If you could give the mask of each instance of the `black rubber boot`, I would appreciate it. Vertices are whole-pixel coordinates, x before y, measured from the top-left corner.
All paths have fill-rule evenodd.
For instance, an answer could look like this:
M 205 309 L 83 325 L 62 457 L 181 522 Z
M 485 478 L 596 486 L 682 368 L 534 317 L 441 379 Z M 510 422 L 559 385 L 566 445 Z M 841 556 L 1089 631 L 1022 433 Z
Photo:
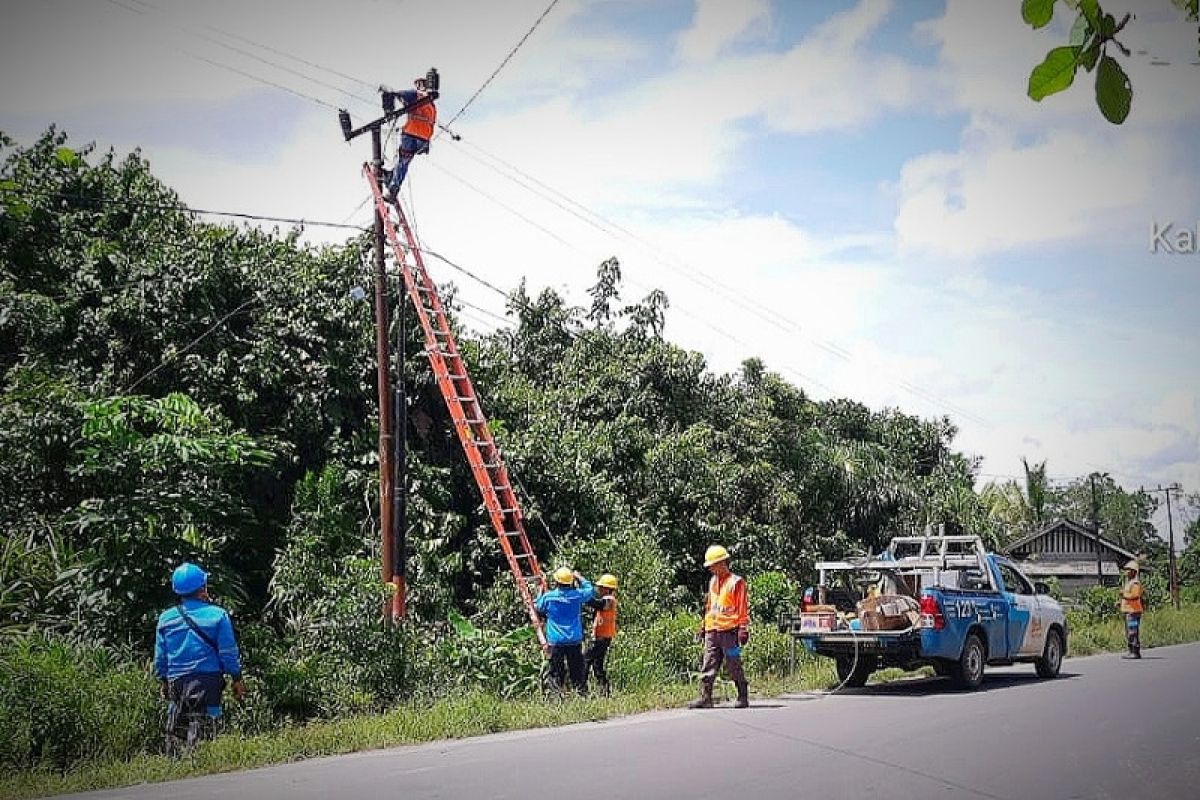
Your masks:
M 712 693 L 713 689 L 711 684 L 702 684 L 700 697 L 689 704 L 687 708 L 696 709 L 711 708 L 713 705 Z
M 745 708 L 749 706 L 748 691 L 748 683 L 743 682 L 736 685 L 737 691 L 737 698 L 734 705 L 735 708 Z

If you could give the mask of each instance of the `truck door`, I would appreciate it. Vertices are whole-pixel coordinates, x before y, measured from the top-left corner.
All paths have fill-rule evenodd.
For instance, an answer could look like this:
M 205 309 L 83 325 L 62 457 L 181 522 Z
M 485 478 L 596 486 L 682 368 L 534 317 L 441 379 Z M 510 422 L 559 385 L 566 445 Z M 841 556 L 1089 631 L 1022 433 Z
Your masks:
M 1007 631 L 1008 657 L 1012 658 L 1040 654 L 1043 650 L 1046 633 L 1038 609 L 1037 597 L 1033 586 L 1010 564 L 997 558 L 996 566 L 1004 585 L 1003 592 L 1009 604 Z

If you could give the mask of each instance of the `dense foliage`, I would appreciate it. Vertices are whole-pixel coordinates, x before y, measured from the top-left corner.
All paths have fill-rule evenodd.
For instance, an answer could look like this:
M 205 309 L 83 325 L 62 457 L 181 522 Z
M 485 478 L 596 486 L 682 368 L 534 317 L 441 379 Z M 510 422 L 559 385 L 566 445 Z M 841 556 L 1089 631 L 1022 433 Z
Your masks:
M 505 696 L 534 690 L 539 666 L 516 596 L 421 350 L 418 326 L 410 323 L 405 391 L 408 406 L 410 623 L 396 629 L 384 624 L 377 558 L 376 410 L 372 310 L 352 289 L 365 280 L 362 238 L 320 249 L 300 244 L 297 231 L 269 232 L 204 222 L 153 176 L 145 158 L 69 148 L 65 135 L 52 129 L 27 149 L 0 137 L 0 611 L 1 692 L 41 672 L 45 691 L 9 708 L 26 708 L 88 678 L 77 671 L 92 663 L 98 692 L 111 685 L 117 698 L 150 690 L 146 674 L 154 615 L 170 600 L 167 572 L 180 559 L 196 559 L 212 572 L 214 593 L 236 616 L 254 692 L 231 720 L 244 729 L 381 708 L 408 698 L 482 688 Z M 668 299 L 658 291 L 633 304 L 622 302 L 619 263 L 601 264 L 589 309 L 572 307 L 553 291 L 515 290 L 508 299 L 513 326 L 483 337 L 463 331 L 460 343 L 524 498 L 534 546 L 547 562 L 621 575 L 623 632 L 611 669 L 618 685 L 686 677 L 697 656 L 690 638 L 703 575 L 697 556 L 713 540 L 728 544 L 754 588 L 755 616 L 770 618 L 792 603 L 816 558 L 879 547 L 894 533 L 941 525 L 981 533 L 994 543 L 1025 522 L 974 490 L 973 462 L 953 450 L 954 425 L 842 400 L 817 402 L 752 358 L 734 375 L 713 374 L 700 356 L 664 339 Z M 98 748 L 53 733 L 79 727 L 51 715 L 0 746 L 4 764 L 67 763 Z M 154 699 L 118 710 L 129 731 L 117 749 L 144 746 Z M 749 650 L 752 669 L 770 670 L 784 651 L 783 642 L 763 632 Z M 1059 508 L 1072 501 L 1070 491 L 1054 495 Z

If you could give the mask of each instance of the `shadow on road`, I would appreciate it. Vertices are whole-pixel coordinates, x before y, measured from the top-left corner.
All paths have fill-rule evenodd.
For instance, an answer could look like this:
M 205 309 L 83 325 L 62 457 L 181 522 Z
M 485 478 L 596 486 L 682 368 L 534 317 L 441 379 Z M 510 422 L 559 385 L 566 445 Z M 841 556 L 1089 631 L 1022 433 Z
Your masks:
M 844 688 L 835 695 L 861 696 L 903 696 L 920 697 L 942 694 L 972 693 L 1013 689 L 1040 684 L 1047 682 L 1035 675 L 1001 673 L 997 674 L 986 674 L 982 683 L 977 689 L 962 689 L 957 687 L 947 678 L 932 677 L 900 680 L 888 683 L 875 684 L 859 688 Z M 780 695 L 777 699 L 792 702 L 817 700 L 834 695 L 822 692 Z M 1054 680 L 1066 680 L 1077 678 L 1078 674 L 1064 671 Z
M 1045 683 L 1045 679 L 1040 678 L 1034 674 L 1019 674 L 1001 673 L 999 674 L 985 674 L 982 684 L 977 689 L 963 689 L 955 686 L 949 679 L 933 677 L 879 684 L 853 689 L 844 689 L 839 694 L 858 695 L 901 696 L 927 696 L 933 694 L 972 693 L 1013 689 Z M 1061 672 L 1055 680 L 1068 680 L 1078 677 L 1077 673 Z

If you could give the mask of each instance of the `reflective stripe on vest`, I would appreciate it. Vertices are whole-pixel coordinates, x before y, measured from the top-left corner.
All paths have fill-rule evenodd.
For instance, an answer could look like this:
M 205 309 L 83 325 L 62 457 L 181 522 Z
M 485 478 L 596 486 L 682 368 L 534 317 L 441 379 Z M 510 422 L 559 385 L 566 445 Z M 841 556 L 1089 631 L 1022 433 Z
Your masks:
M 432 138 L 436 119 L 436 107 L 432 101 L 413 110 L 408 113 L 407 121 L 402 132 L 428 141 Z
M 705 617 L 705 629 L 719 631 L 730 630 L 739 626 L 739 610 L 736 603 L 735 590 L 743 578 L 736 575 L 730 574 L 725 580 L 723 584 L 718 585 L 718 578 L 714 575 L 710 580 L 710 584 Z

